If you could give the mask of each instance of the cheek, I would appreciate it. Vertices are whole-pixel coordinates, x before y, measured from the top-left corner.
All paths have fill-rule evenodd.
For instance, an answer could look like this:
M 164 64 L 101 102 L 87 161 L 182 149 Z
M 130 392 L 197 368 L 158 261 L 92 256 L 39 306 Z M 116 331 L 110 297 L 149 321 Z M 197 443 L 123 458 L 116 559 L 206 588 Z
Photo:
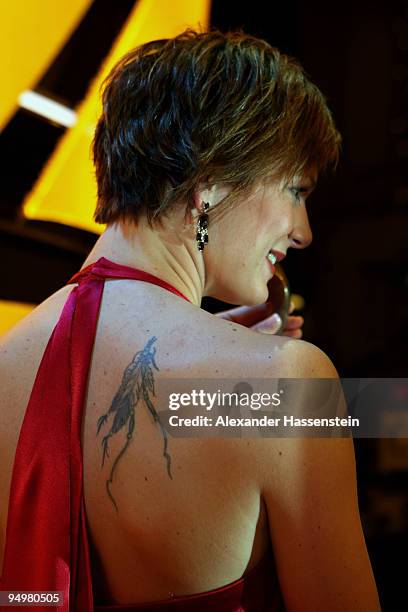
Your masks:
M 221 223 L 217 224 L 213 228 L 209 227 L 209 238 L 212 242 L 214 249 L 218 256 L 225 258 L 227 255 L 243 257 L 241 256 L 251 250 L 255 247 L 257 241 L 257 237 L 259 233 L 253 223 L 251 224 L 251 220 L 238 215 L 233 215 L 228 219 L 223 219 Z
M 269 217 L 268 222 L 268 226 L 269 230 L 275 238 L 280 238 L 288 236 L 293 226 L 294 217 L 293 214 L 293 206 L 285 204 L 286 205 L 281 205 L 279 209 L 275 209 Z

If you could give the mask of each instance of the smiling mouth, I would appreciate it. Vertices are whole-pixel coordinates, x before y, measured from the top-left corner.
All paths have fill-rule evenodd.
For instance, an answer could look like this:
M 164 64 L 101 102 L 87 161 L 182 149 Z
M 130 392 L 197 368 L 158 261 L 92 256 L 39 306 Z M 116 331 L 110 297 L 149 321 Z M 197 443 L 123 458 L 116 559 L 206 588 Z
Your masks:
M 275 253 L 269 252 L 267 256 L 267 259 L 274 265 L 276 264 L 277 260 L 276 254 L 275 256 L 274 254 Z

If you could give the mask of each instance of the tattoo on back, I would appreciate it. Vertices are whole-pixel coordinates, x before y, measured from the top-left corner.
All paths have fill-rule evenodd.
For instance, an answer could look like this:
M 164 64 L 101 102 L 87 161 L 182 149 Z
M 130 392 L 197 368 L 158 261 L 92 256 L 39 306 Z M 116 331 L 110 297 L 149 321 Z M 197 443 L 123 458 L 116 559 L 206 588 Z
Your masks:
M 141 351 L 137 352 L 124 372 L 122 380 L 108 411 L 97 420 L 97 436 L 110 417 L 113 418 L 110 429 L 101 442 L 103 451 L 102 458 L 102 468 L 106 457 L 109 457 L 109 439 L 115 434 L 127 426 L 126 442 L 114 460 L 106 486 L 107 493 L 118 512 L 117 505 L 110 490 L 113 480 L 114 473 L 119 461 L 124 454 L 132 439 L 135 426 L 135 408 L 140 400 L 144 402 L 161 431 L 164 442 L 163 454 L 166 464 L 168 476 L 172 479 L 171 468 L 171 457 L 167 451 L 168 441 L 167 433 L 151 400 L 151 395 L 155 397 L 154 370 L 160 371 L 155 361 L 156 347 L 153 346 L 157 338 L 152 336 Z

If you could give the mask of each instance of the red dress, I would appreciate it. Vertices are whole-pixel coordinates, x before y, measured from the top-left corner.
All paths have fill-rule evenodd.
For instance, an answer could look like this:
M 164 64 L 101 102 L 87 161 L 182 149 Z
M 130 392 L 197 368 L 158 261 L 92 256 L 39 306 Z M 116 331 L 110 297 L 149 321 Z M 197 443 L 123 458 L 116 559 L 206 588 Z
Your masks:
M 68 284 L 78 283 L 67 299 L 58 322 L 51 335 L 40 364 L 22 425 L 15 455 L 10 492 L 3 571 L 0 581 L 0 591 L 59 591 L 63 593 L 63 604 L 54 609 L 49 606 L 25 606 L 24 610 L 32 609 L 36 611 L 57 609 L 66 612 L 90 612 L 94 610 L 177 611 L 269 612 L 283 609 L 280 593 L 272 558 L 266 558 L 246 576 L 230 584 L 211 591 L 191 596 L 177 597 L 150 604 L 124 605 L 105 605 L 101 602 L 93 603 L 98 578 L 92 570 L 84 504 L 82 450 L 80 441 L 83 407 L 88 380 L 89 369 L 105 278 L 135 279 L 156 284 L 185 299 L 186 297 L 169 284 L 148 273 L 101 258 L 72 277 Z M 0 609 L 14 611 L 15 607 L 3 605 Z

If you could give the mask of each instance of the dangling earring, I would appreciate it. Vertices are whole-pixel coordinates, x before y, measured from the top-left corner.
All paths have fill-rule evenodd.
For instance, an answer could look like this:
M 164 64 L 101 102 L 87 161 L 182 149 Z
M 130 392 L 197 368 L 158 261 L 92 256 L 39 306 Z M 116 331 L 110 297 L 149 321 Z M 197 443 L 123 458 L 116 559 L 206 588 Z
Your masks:
M 202 202 L 203 208 L 203 213 L 198 217 L 196 239 L 199 251 L 203 251 L 205 243 L 208 243 L 208 216 L 207 212 L 209 208 L 209 202 Z

